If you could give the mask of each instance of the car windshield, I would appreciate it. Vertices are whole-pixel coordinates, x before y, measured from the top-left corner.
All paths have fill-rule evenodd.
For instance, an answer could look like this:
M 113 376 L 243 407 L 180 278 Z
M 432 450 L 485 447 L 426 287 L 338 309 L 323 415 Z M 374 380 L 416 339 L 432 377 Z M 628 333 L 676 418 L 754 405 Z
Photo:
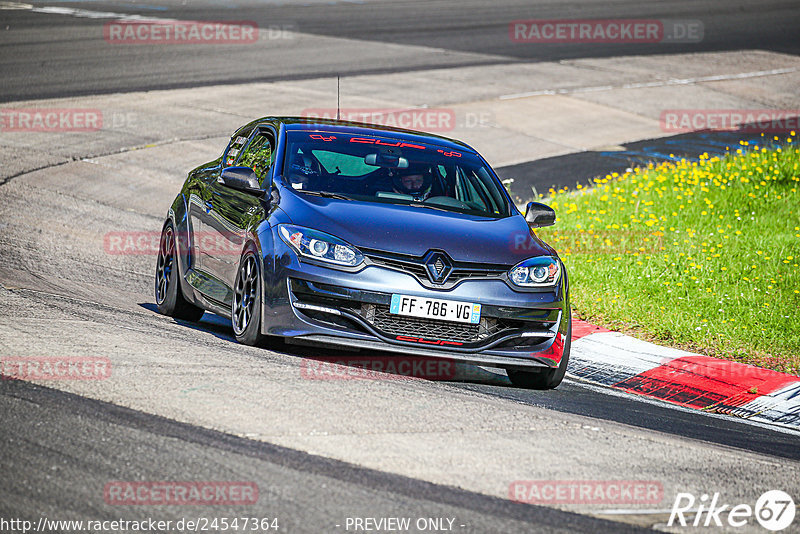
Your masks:
M 424 143 L 403 141 L 385 137 L 323 132 L 294 131 L 288 133 L 283 171 L 284 181 L 296 191 L 314 195 L 382 203 L 401 204 L 498 218 L 509 216 L 509 205 L 500 183 L 487 166 L 474 154 Z

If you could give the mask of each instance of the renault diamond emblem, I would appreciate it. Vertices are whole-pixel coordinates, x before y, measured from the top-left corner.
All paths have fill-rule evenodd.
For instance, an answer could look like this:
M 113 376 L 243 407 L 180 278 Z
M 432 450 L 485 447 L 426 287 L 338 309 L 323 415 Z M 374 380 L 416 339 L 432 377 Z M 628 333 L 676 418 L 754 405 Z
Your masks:
M 435 284 L 443 284 L 447 279 L 452 269 L 452 262 L 446 254 L 446 253 L 438 251 L 429 251 L 426 255 L 424 261 L 430 281 Z

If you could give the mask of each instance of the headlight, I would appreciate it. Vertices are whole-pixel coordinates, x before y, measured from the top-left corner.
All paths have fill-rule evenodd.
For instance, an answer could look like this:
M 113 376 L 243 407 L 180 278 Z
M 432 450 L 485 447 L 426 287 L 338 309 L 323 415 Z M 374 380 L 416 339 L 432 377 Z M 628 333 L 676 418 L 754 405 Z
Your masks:
M 340 239 L 331 235 L 312 229 L 285 224 L 281 224 L 278 228 L 281 239 L 303 256 L 330 263 L 346 266 L 357 266 L 363 262 L 363 256 L 359 250 Z
M 530 258 L 521 262 L 511 269 L 508 274 L 509 278 L 514 285 L 521 287 L 552 287 L 556 286 L 559 280 L 561 272 L 560 262 L 555 258 L 548 256 L 542 256 L 540 257 Z

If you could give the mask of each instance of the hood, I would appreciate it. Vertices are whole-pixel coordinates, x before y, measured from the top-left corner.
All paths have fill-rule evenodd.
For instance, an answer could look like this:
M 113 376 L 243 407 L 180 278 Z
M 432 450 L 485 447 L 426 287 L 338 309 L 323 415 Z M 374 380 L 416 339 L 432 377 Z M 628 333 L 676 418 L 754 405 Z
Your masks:
M 322 231 L 340 238 L 357 247 L 420 256 L 432 249 L 445 251 L 455 261 L 497 264 L 511 266 L 528 257 L 553 254 L 552 249 L 538 238 L 530 229 L 524 218 L 518 214 L 500 219 L 496 219 L 421 207 L 324 198 L 285 191 L 281 196 L 281 208 L 287 213 L 294 224 Z

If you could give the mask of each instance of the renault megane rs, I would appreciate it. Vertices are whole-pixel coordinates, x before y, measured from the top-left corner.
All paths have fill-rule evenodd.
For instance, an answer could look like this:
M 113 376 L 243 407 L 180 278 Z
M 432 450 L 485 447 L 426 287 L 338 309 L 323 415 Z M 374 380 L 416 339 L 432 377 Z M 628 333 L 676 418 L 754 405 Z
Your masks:
M 198 320 L 205 310 L 230 318 L 237 341 L 254 346 L 268 336 L 282 336 L 289 341 L 414 354 L 504 368 L 515 385 L 543 389 L 556 387 L 564 377 L 570 349 L 570 312 L 567 272 L 556 252 L 536 235 L 534 228 L 555 224 L 555 211 L 542 204 L 530 202 L 523 216 L 488 163 L 466 143 L 418 132 L 343 121 L 266 116 L 235 131 L 220 157 L 191 171 L 168 213 L 163 227 L 155 277 L 155 297 L 160 312 L 184 320 Z

